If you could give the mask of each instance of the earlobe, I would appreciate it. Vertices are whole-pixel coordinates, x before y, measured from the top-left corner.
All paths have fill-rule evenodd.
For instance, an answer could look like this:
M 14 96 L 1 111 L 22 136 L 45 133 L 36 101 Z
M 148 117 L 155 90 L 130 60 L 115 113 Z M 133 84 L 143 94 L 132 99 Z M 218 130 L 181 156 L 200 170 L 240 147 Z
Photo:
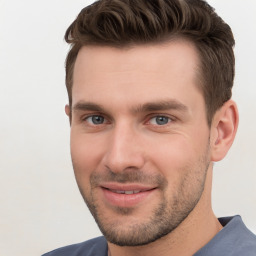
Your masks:
M 69 105 L 67 103 L 65 106 L 65 112 L 66 114 L 69 118 L 70 126 L 71 124 L 71 110 Z
M 65 111 L 66 115 L 70 117 L 70 108 L 68 104 L 66 104 L 65 107 Z
M 227 153 L 233 142 L 237 131 L 239 117 L 237 107 L 235 101 L 229 100 L 217 111 L 213 119 L 211 130 L 211 161 L 217 162 L 223 159 Z

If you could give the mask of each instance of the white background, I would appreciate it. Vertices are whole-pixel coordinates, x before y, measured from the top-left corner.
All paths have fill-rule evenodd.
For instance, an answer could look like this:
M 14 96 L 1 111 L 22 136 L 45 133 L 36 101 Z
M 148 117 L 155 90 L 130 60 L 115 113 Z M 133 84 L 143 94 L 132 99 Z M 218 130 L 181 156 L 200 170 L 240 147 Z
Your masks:
M 31 0 L 0 0 L 0 176 L 0 256 L 22 256 L 39 255 L 54 248 L 88 239 L 100 234 L 78 191 L 73 174 L 69 153 L 69 124 L 64 112 L 64 106 L 67 102 L 64 80 L 64 61 L 68 48 L 63 39 L 65 30 L 81 9 L 92 1 L 70 0 L 47 0 L 43 1 Z M 241 117 L 239 130 L 234 144 L 226 159 L 215 165 L 213 193 L 213 204 L 217 216 L 240 214 L 249 228 L 256 232 L 256 133 L 256 88 L 255 84 L 256 62 L 256 0 L 211 0 L 210 2 L 227 23 L 231 25 L 236 38 L 236 46 L 235 50 L 237 63 L 234 98 L 238 102 Z

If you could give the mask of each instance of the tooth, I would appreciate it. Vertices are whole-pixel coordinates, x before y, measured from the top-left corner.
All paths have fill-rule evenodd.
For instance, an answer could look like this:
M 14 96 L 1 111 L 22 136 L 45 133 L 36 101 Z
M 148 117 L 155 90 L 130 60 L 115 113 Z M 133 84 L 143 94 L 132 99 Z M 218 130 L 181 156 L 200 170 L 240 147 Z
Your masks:
M 120 194 L 126 194 L 130 195 L 131 194 L 135 194 L 140 192 L 140 190 L 128 191 L 115 190 L 111 190 L 112 192 Z
M 120 194 L 124 194 L 125 192 L 126 191 L 113 190 L 111 190 L 112 192 Z
M 125 191 L 114 191 L 117 193 L 121 194 L 125 194 Z
M 133 191 L 125 191 L 125 194 L 133 194 Z

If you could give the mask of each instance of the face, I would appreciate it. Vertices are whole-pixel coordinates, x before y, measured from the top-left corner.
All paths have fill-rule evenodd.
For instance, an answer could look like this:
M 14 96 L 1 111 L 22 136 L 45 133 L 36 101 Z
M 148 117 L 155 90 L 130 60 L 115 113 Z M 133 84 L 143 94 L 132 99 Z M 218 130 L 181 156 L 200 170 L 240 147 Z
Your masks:
M 81 49 L 76 60 L 72 95 L 71 148 L 72 161 L 77 182 L 82 195 L 100 228 L 107 240 L 118 245 L 132 246 L 148 244 L 171 232 L 190 214 L 200 200 L 205 184 L 205 179 L 210 160 L 209 133 L 209 128 L 207 124 L 205 104 L 203 96 L 199 89 L 197 72 L 199 62 L 196 50 L 193 45 L 187 42 L 175 41 L 160 45 L 138 46 L 127 49 L 119 49 L 107 47 L 88 46 Z

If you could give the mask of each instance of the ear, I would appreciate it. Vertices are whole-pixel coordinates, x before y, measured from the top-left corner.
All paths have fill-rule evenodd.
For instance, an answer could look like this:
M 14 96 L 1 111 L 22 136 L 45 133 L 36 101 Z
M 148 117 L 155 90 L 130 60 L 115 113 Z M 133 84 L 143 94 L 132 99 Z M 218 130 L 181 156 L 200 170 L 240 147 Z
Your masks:
M 212 121 L 211 130 L 211 161 L 217 162 L 223 159 L 227 153 L 233 142 L 235 137 L 238 125 L 239 117 L 237 108 L 236 103 L 232 100 L 228 100 L 216 113 Z
M 69 105 L 67 103 L 65 106 L 65 111 L 66 115 L 70 118 L 69 119 L 71 125 L 71 110 Z

